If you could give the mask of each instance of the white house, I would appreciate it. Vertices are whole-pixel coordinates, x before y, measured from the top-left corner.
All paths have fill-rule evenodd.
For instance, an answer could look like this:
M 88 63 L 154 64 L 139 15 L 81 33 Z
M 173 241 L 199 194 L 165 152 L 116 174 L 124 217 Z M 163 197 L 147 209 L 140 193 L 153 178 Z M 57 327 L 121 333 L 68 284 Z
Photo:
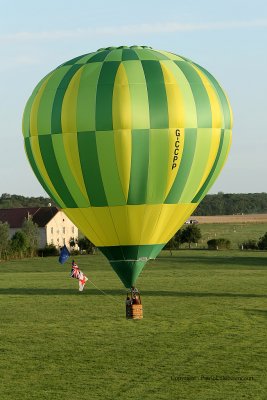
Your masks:
M 78 238 L 78 229 L 66 215 L 55 207 L 36 207 L 34 208 L 24 208 L 0 209 L 0 221 L 9 223 L 10 230 L 10 237 L 12 237 L 16 231 L 20 230 L 25 219 L 32 218 L 33 222 L 39 227 L 39 248 L 44 248 L 46 244 L 53 244 L 57 247 L 62 247 L 65 243 L 68 248 L 70 239 L 71 238 Z

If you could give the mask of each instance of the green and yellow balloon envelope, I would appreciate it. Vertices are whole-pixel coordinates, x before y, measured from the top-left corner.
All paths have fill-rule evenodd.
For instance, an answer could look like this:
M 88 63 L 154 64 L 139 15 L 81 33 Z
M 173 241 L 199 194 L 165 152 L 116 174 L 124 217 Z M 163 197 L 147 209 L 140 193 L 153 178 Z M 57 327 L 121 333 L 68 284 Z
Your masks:
M 227 97 L 215 78 L 202 67 L 183 57 L 164 51 L 159 51 L 143 46 L 122 47 L 110 47 L 77 57 L 61 65 L 50 73 L 37 85 L 27 103 L 23 119 L 23 131 L 27 156 L 36 176 L 49 195 L 88 238 L 103 252 L 126 287 L 133 285 L 148 259 L 155 258 L 164 245 L 182 225 L 194 210 L 213 184 L 225 162 L 231 144 L 232 113 Z

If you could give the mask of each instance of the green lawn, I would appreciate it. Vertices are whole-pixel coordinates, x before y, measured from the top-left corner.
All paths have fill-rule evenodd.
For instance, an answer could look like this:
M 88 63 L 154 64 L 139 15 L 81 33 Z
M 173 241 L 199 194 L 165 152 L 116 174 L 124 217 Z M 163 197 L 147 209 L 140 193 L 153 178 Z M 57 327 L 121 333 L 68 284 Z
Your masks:
M 105 259 L 101 255 L 77 257 L 76 261 L 96 286 L 109 295 L 104 295 L 89 283 L 83 294 L 77 291 L 77 281 L 68 278 L 69 265 L 60 266 L 55 258 L 0 262 L 0 400 L 42 399 L 53 400 L 135 399 L 198 400 L 238 400 L 242 399 L 266 400 L 267 387 L 266 338 L 267 296 L 267 252 L 217 252 L 180 250 L 171 256 L 167 251 L 146 267 L 138 282 L 143 297 L 144 317 L 143 321 L 129 321 L 124 318 L 125 291 Z

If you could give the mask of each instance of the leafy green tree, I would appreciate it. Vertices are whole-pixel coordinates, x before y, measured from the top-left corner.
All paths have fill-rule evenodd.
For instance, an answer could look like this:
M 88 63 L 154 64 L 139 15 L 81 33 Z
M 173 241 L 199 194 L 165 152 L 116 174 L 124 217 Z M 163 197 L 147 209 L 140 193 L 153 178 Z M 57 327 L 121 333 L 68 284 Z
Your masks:
M 94 254 L 95 252 L 95 247 L 93 243 L 87 238 L 85 237 L 83 237 L 78 239 L 78 245 L 80 249 L 80 250 L 85 251 L 89 254 Z
M 18 231 L 12 236 L 11 240 L 10 247 L 12 255 L 18 256 L 21 258 L 27 248 L 27 240 L 25 235 L 22 231 Z
M 33 222 L 31 218 L 27 219 L 25 219 L 22 226 L 22 231 L 25 235 L 26 239 L 26 245 L 28 252 L 29 256 L 32 257 L 36 254 L 38 248 L 39 236 L 39 230 L 38 225 Z
M 181 230 L 178 230 L 175 234 L 164 247 L 165 249 L 170 251 L 170 252 L 172 256 L 172 250 L 179 249 L 182 242 L 181 240 L 182 234 Z
M 9 244 L 9 227 L 8 223 L 4 223 L 0 222 L 0 259 L 5 255 L 6 257 L 7 253 Z
M 69 243 L 70 247 L 74 248 L 76 245 L 77 243 L 78 245 L 78 241 L 77 237 L 76 239 L 73 237 L 71 237 L 69 241 Z
M 258 248 L 261 250 L 267 250 L 267 231 L 264 236 L 260 238 L 258 244 Z
M 194 224 L 190 224 L 192 225 L 189 225 L 181 231 L 181 243 L 187 243 L 189 244 L 189 248 L 191 248 L 191 243 L 198 243 L 198 240 L 202 237 L 201 232 L 198 226 Z
M 182 230 L 179 230 L 175 233 L 174 238 L 174 245 L 176 249 L 179 249 L 181 244 L 182 244 Z

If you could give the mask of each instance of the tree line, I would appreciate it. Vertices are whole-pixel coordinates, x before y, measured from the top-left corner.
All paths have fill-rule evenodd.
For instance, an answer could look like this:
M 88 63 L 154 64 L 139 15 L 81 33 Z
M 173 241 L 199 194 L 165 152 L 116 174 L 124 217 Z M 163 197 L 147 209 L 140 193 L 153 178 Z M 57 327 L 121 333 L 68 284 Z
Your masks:
M 46 207 L 51 203 L 54 207 L 54 203 L 50 198 L 42 197 L 43 196 L 35 197 L 27 197 L 20 195 L 13 194 L 3 193 L 0 198 L 0 208 L 4 209 L 5 207 L 6 209 L 13 208 L 19 208 L 42 207 Z
M 217 194 L 211 194 L 206 196 L 202 201 L 195 211 L 194 215 L 202 216 L 221 215 L 250 214 L 256 214 L 267 213 L 267 193 L 229 194 L 224 194 L 222 191 Z
M 254 214 L 267 213 L 267 193 L 229 194 L 224 194 L 222 191 L 217 194 L 211 194 L 206 196 L 202 201 L 195 211 L 194 215 L 204 216 L 219 215 L 248 214 Z M 32 207 L 47 207 L 49 203 L 54 204 L 50 198 L 41 197 L 27 197 L 19 195 L 3 193 L 0 198 L 0 208 L 9 208 Z

